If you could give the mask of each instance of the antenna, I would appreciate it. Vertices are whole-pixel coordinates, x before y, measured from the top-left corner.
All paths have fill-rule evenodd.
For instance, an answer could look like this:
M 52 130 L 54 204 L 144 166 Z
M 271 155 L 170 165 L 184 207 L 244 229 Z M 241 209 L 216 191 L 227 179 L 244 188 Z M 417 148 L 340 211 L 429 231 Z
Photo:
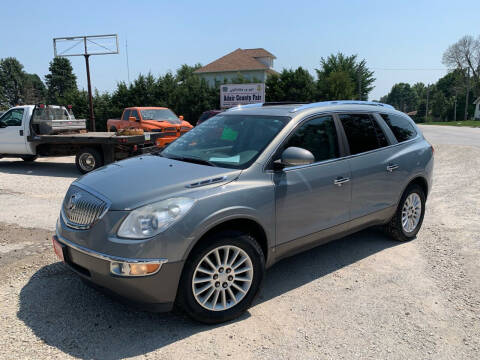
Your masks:
M 119 54 L 118 41 L 118 34 L 109 34 L 107 35 L 78 36 L 55 38 L 53 39 L 54 53 L 54 57 L 85 56 L 87 79 L 89 102 L 90 118 L 91 130 L 95 132 L 95 121 L 93 107 L 93 102 L 90 77 L 89 56 L 94 55 Z
M 128 48 L 128 40 L 127 38 L 125 42 L 126 53 L 126 57 L 127 71 L 127 75 L 128 83 L 130 86 L 130 76 L 129 65 Z

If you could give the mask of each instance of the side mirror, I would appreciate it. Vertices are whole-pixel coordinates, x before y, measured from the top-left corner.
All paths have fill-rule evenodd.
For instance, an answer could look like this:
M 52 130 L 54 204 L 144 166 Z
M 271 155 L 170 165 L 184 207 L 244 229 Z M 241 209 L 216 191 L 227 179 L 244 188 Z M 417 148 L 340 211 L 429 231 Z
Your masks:
M 179 118 L 180 120 L 184 120 L 184 116 L 182 115 L 180 115 Z
M 4 122 L 0 121 L 0 128 L 6 128 L 7 126 Z
M 130 116 L 129 119 L 129 121 L 134 122 L 138 121 L 137 120 L 136 117 L 132 116 Z
M 294 166 L 306 165 L 314 163 L 315 159 L 314 155 L 309 151 L 305 149 L 296 147 L 289 147 L 283 151 L 282 155 L 280 160 L 278 160 L 274 163 L 276 169 L 287 167 Z

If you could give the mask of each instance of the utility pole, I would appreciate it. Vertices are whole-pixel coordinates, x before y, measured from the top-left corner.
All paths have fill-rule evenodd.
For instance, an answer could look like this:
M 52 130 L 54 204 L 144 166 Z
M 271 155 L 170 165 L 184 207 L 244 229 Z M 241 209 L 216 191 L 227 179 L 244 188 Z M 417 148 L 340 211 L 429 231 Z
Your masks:
M 466 87 L 466 94 L 465 109 L 464 120 L 466 121 L 468 118 L 468 109 L 469 91 L 469 84 L 470 74 L 469 76 L 470 71 L 469 67 L 467 70 Z
M 359 99 L 361 102 L 362 98 L 362 94 L 361 90 L 362 92 L 361 76 L 360 71 L 358 74 L 358 93 Z
M 427 84 L 427 92 L 426 107 L 425 122 L 428 122 L 428 110 L 429 94 L 429 89 Z
M 456 117 L 457 109 L 457 87 L 455 87 L 455 91 L 454 104 L 454 122 L 456 122 L 457 116 Z

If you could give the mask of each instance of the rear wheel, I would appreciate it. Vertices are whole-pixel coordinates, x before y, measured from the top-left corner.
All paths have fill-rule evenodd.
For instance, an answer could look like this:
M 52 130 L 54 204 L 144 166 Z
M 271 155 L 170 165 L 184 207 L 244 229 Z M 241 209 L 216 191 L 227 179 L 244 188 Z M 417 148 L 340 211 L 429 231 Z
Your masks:
M 87 173 L 96 169 L 104 165 L 103 157 L 99 151 L 93 148 L 84 148 L 77 152 L 76 157 L 76 165 L 78 170 L 83 174 Z
M 34 162 L 38 157 L 39 156 L 33 155 L 26 155 L 21 157 L 23 161 L 28 162 Z
M 425 195 L 423 189 L 418 185 L 412 184 L 405 190 L 395 214 L 385 228 L 388 234 L 394 239 L 400 241 L 408 241 L 415 238 L 422 225 L 425 212 Z
M 264 256 L 261 248 L 254 238 L 246 234 L 231 231 L 219 233 L 211 237 L 195 250 L 187 261 L 180 282 L 177 303 L 189 316 L 198 321 L 211 324 L 224 322 L 240 316 L 251 304 L 260 286 L 264 276 L 265 268 Z

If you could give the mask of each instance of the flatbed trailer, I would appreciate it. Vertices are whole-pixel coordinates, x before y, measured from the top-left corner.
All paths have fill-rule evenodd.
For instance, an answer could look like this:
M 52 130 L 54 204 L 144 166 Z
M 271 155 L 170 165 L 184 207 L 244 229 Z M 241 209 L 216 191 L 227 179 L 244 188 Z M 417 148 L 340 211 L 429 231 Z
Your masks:
M 111 132 L 71 133 L 52 135 L 44 135 L 36 133 L 30 123 L 35 106 L 20 106 L 9 110 L 0 120 L 0 157 L 19 157 L 26 161 L 33 161 L 39 156 L 68 156 L 75 155 L 77 168 L 82 173 L 86 173 L 106 164 L 129 157 L 151 152 L 160 149 L 157 145 L 160 138 L 171 136 L 169 132 L 157 133 L 147 133 L 136 135 L 117 135 Z M 12 119 L 11 111 L 16 111 L 17 122 L 11 120 L 2 122 L 3 119 Z

